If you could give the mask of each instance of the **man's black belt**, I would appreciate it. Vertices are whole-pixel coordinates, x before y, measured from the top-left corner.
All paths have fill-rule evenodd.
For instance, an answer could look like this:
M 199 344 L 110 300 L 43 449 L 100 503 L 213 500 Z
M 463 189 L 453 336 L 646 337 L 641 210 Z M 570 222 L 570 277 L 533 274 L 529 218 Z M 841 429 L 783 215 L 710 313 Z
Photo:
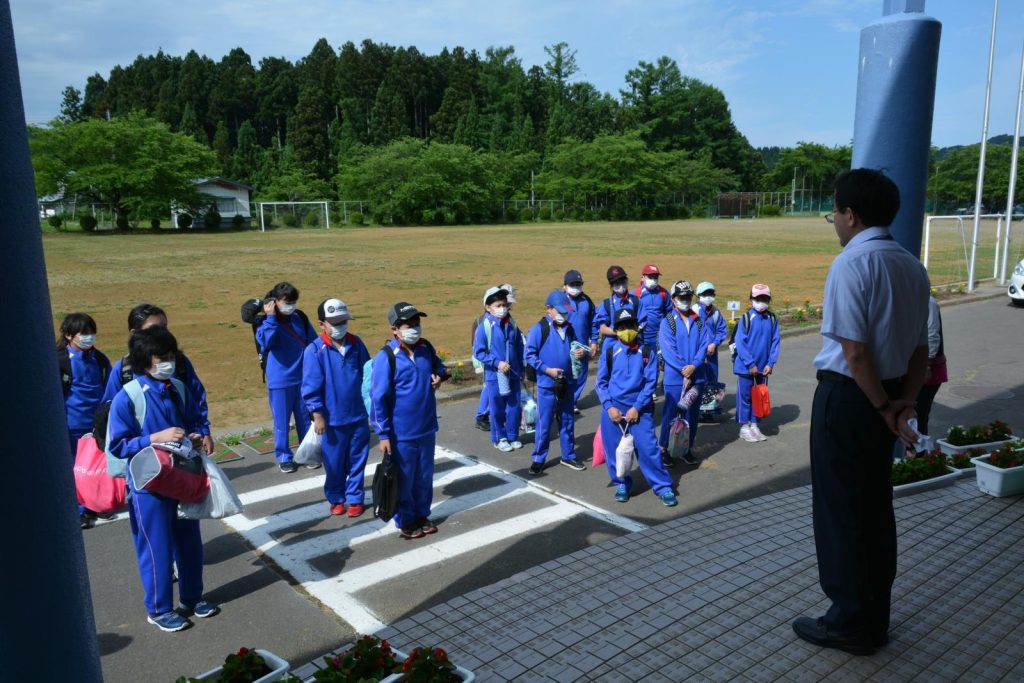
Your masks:
M 817 381 L 826 381 L 855 384 L 855 380 L 852 378 L 836 372 L 827 370 L 818 370 L 816 375 Z

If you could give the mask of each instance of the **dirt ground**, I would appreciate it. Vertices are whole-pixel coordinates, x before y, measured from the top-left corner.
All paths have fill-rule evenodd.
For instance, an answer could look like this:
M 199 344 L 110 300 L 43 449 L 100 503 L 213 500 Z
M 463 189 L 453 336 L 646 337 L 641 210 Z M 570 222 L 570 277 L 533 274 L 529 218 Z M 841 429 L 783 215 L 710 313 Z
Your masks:
M 822 218 L 745 220 L 696 220 L 632 223 L 597 223 L 410 228 L 305 229 L 204 234 L 104 235 L 60 234 L 43 236 L 55 327 L 68 312 L 83 311 L 95 316 L 99 327 L 98 347 L 114 359 L 125 352 L 128 310 L 140 302 L 154 303 L 168 310 L 170 325 L 208 388 L 213 426 L 224 428 L 270 418 L 250 329 L 240 321 L 239 307 L 246 298 L 263 296 L 277 281 L 290 280 L 301 292 L 299 304 L 314 320 L 317 303 L 330 296 L 341 296 L 353 312 L 352 332 L 361 335 L 372 353 L 387 337 L 386 309 L 396 302 L 406 300 L 425 310 L 424 333 L 449 360 L 470 357 L 469 325 L 482 309 L 481 294 L 489 285 L 510 282 L 518 288 L 518 304 L 513 313 L 525 330 L 543 314 L 543 300 L 551 289 L 561 287 L 565 270 L 578 269 L 585 275 L 585 289 L 597 302 L 609 294 L 605 273 L 611 263 L 623 266 L 636 286 L 643 264 L 653 262 L 661 268 L 666 286 L 677 279 L 714 281 L 722 308 L 727 300 L 744 300 L 752 282 L 767 282 L 772 288 L 778 308 L 786 297 L 797 307 L 806 299 L 819 303 L 828 266 L 840 249 L 833 230 Z

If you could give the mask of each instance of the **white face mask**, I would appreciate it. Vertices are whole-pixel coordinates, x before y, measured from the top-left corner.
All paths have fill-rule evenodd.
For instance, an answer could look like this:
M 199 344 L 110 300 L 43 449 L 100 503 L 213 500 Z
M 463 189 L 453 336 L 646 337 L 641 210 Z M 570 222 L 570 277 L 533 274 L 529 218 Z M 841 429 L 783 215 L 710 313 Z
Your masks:
M 406 328 L 399 331 L 400 340 L 409 345 L 413 345 L 420 340 L 422 330 L 421 326 L 415 326 L 417 327 Z
M 553 321 L 556 325 L 560 326 L 565 324 L 566 320 L 565 316 L 559 313 L 557 313 L 554 318 Z
M 754 310 L 760 313 L 766 312 L 769 306 L 768 302 L 758 301 L 754 301 L 753 306 Z
M 700 303 L 705 306 L 710 306 L 715 300 L 715 296 L 700 296 L 699 299 Z
M 627 290 L 627 286 L 624 284 L 619 284 L 612 287 L 612 291 L 616 294 L 621 295 L 625 294 Z
M 176 367 L 175 361 L 169 361 L 165 362 L 159 362 L 154 364 L 154 367 L 150 374 L 153 379 L 160 380 L 166 380 L 172 377 L 175 371 Z
M 79 334 L 75 343 L 80 349 L 87 350 L 93 347 L 95 343 L 96 335 L 94 334 Z
M 504 319 L 508 313 L 509 310 L 507 306 L 500 306 L 492 309 L 494 316 L 499 319 Z
M 652 291 L 657 289 L 658 285 L 658 280 L 650 278 L 644 278 L 644 282 L 647 289 Z
M 296 309 L 296 304 L 292 303 L 279 303 L 279 309 L 280 313 L 284 315 L 289 315 L 293 313 Z
M 692 299 L 682 298 L 675 298 L 674 301 L 676 305 L 680 310 L 689 311 L 692 305 Z
M 572 287 L 568 286 L 564 289 L 569 296 L 576 297 L 580 296 L 583 290 L 582 287 Z
M 343 339 L 347 333 L 348 325 L 347 323 L 338 323 L 340 324 L 330 326 L 332 327 L 330 335 L 332 339 L 339 341 Z

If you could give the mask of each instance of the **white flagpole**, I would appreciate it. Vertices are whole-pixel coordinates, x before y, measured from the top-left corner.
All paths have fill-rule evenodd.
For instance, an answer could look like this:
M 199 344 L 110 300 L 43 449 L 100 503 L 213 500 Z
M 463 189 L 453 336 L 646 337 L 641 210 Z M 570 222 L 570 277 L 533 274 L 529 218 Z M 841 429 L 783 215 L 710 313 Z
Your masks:
M 989 118 L 995 43 L 998 12 L 998 0 L 994 0 L 994 4 L 988 63 L 986 91 L 984 106 L 983 124 L 976 187 L 976 193 L 974 207 L 972 241 L 970 260 L 968 266 L 968 277 L 967 290 L 971 293 L 975 288 L 975 271 L 977 250 L 979 242 L 979 235 L 981 208 L 984 180 Z

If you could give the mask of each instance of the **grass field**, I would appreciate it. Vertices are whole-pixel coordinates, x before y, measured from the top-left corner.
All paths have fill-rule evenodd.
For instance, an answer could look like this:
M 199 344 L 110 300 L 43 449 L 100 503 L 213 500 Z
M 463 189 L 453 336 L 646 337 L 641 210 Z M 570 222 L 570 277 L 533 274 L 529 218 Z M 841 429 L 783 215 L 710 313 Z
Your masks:
M 658 263 L 667 286 L 677 279 L 714 281 L 722 307 L 728 299 L 744 300 L 752 282 L 767 282 L 779 306 L 786 297 L 797 307 L 806 299 L 820 303 L 826 272 L 839 247 L 833 228 L 817 217 L 750 220 L 699 220 L 629 223 L 599 223 L 410 228 L 370 228 L 203 234 L 104 235 L 54 234 L 43 236 L 55 327 L 68 312 L 83 311 L 95 316 L 99 327 L 98 347 L 113 358 L 125 353 L 128 309 L 140 302 L 156 303 L 168 310 L 170 325 L 208 388 L 213 425 L 227 427 L 267 419 L 269 414 L 250 329 L 239 320 L 239 307 L 247 297 L 261 296 L 279 280 L 291 281 L 301 292 L 299 304 L 314 320 L 317 303 L 330 295 L 343 297 L 354 315 L 351 330 L 362 337 L 372 352 L 387 338 L 386 309 L 404 299 L 427 311 L 423 333 L 451 360 L 470 356 L 469 330 L 487 286 L 509 281 L 519 289 L 514 315 L 525 330 L 543 314 L 543 301 L 549 290 L 561 286 L 564 272 L 572 267 L 584 273 L 586 291 L 597 301 L 607 296 L 606 268 L 613 263 L 624 267 L 637 285 L 643 264 Z

